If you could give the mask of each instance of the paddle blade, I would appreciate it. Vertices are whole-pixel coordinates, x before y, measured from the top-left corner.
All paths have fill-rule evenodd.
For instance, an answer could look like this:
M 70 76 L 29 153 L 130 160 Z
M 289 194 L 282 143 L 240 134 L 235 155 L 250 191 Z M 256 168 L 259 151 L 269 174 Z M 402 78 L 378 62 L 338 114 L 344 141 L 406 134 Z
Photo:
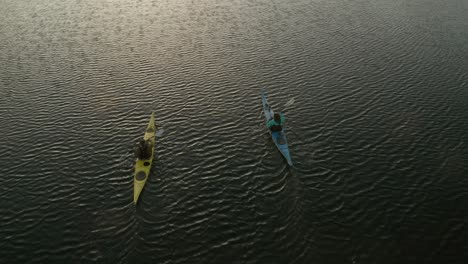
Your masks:
M 288 101 L 285 105 L 285 107 L 288 107 L 293 105 L 295 101 L 295 98 L 293 98 L 289 100 Z
M 160 129 L 156 131 L 156 137 L 161 137 L 163 135 L 164 131 L 164 129 Z

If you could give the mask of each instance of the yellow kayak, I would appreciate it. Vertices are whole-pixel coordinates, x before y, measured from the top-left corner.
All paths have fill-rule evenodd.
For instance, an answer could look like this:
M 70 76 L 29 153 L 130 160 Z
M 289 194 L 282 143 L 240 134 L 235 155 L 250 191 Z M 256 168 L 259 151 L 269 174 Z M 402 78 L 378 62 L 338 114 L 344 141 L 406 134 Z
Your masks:
M 137 204 L 138 199 L 141 193 L 148 178 L 152 164 L 154 156 L 155 142 L 155 134 L 156 130 L 155 128 L 155 124 L 154 111 L 151 115 L 150 120 L 145 132 L 144 140 L 150 140 L 152 144 L 151 145 L 151 157 L 148 159 L 137 159 L 135 166 L 134 183 L 134 203 Z

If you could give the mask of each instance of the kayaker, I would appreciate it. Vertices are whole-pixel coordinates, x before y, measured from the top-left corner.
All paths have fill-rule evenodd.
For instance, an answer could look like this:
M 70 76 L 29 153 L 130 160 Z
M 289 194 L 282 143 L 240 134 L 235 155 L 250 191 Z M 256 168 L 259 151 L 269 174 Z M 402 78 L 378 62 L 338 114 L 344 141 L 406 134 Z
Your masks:
M 148 140 L 141 140 L 136 144 L 134 148 L 134 152 L 136 157 L 141 160 L 144 159 L 149 159 L 151 156 L 151 142 Z
M 283 114 L 281 113 L 275 113 L 274 116 L 274 118 L 270 120 L 267 124 L 268 128 L 273 132 L 281 131 L 282 129 L 282 125 L 284 124 L 285 120 L 285 118 Z

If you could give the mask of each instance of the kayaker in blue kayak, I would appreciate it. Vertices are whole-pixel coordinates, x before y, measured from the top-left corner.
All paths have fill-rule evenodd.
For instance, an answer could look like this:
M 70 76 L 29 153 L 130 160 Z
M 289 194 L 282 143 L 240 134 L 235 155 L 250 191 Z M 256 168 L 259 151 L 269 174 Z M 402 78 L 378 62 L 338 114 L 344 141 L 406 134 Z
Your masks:
M 277 132 L 282 130 L 282 125 L 284 124 L 285 120 L 285 118 L 283 114 L 281 113 L 275 113 L 274 116 L 274 118 L 270 120 L 267 124 L 268 128 L 273 132 Z

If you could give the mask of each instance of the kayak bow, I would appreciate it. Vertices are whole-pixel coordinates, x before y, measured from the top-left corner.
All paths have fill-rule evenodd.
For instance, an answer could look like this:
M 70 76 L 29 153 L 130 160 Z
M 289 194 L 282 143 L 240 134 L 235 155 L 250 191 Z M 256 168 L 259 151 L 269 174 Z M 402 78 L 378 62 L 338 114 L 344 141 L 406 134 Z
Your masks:
M 267 128 L 276 146 L 280 152 L 286 160 L 289 165 L 291 166 L 293 165 L 289 151 L 288 144 L 286 136 L 284 132 L 284 128 L 280 131 L 276 132 L 272 132 L 267 125 Z M 266 125 L 273 118 L 274 112 L 267 100 L 266 96 L 264 92 L 262 92 L 262 101 L 263 109 L 266 120 Z
M 155 142 L 155 123 L 154 112 L 153 112 L 145 132 L 144 140 L 150 140 L 152 144 L 151 153 L 151 157 L 148 159 L 137 159 L 135 166 L 134 183 L 134 203 L 137 204 L 140 195 L 148 178 L 154 156 Z

